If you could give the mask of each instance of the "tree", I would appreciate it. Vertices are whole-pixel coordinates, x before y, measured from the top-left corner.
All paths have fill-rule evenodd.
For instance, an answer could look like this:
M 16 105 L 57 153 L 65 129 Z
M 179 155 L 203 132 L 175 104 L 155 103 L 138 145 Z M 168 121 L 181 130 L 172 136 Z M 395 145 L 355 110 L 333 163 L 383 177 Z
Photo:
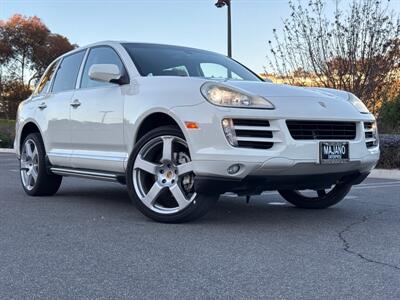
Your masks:
M 380 128 L 383 132 L 388 133 L 400 133 L 400 94 L 398 94 L 393 100 L 389 101 L 385 101 L 380 109 L 379 116 L 379 122 Z
M 8 80 L 4 80 L 0 87 L 1 98 L 0 99 L 0 106 L 1 118 L 10 119 L 15 119 L 15 115 L 19 104 L 21 100 L 27 99 L 32 92 L 27 86 L 18 81 Z
M 314 84 L 320 86 L 346 90 L 352 92 L 362 99 L 372 111 L 376 112 L 385 96 L 391 90 L 400 90 L 399 80 L 400 72 L 400 20 L 399 15 L 390 10 L 383 0 L 352 0 L 347 11 L 343 11 L 340 7 L 343 2 L 336 0 L 336 9 L 332 19 L 325 15 L 326 1 L 322 0 L 311 0 L 306 5 L 299 1 L 295 5 L 293 1 L 289 2 L 291 12 L 290 17 L 284 21 L 283 35 L 279 37 L 276 29 L 274 29 L 274 42 L 269 41 L 270 54 L 268 58 L 270 69 L 279 76 L 285 78 L 288 83 L 302 85 L 307 85 L 307 76 L 298 76 L 299 73 L 306 75 L 311 74 Z
M 8 60 L 12 62 L 13 69 L 13 73 L 18 76 L 21 82 L 25 83 L 25 76 L 27 69 L 32 68 L 31 63 L 37 48 L 43 46 L 50 32 L 47 27 L 43 24 L 39 18 L 35 17 L 31 17 L 27 18 L 22 16 L 23 15 L 16 14 L 9 19 L 8 21 L 4 22 L 0 28 L 0 35 L 2 40 L 2 44 L 6 45 L 7 48 L 11 50 L 10 56 Z
M 40 78 L 48 65 L 57 57 L 77 47 L 71 44 L 66 37 L 51 32 L 43 22 L 37 17 L 27 17 L 16 14 L 6 21 L 0 21 L 0 113 L 7 117 L 14 117 L 19 102 L 29 96 L 32 84 Z
M 75 48 L 75 45 L 71 45 L 67 38 L 61 35 L 57 34 L 49 34 L 44 44 L 36 48 L 34 52 L 34 56 L 32 58 L 32 64 L 35 72 L 29 81 L 35 80 L 40 78 L 44 72 L 51 62 L 61 55 Z

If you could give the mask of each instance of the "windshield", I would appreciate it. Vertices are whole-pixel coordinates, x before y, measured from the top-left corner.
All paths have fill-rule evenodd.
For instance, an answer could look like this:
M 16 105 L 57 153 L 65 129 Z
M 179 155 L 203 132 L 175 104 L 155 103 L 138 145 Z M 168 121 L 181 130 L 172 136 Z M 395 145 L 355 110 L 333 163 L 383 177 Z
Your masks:
M 211 79 L 257 81 L 262 81 L 259 77 L 248 69 L 235 61 L 229 58 L 219 54 L 207 51 L 174 46 L 147 44 L 126 43 L 122 44 L 129 54 L 136 66 L 141 76 L 173 76 L 196 77 L 207 78 Z

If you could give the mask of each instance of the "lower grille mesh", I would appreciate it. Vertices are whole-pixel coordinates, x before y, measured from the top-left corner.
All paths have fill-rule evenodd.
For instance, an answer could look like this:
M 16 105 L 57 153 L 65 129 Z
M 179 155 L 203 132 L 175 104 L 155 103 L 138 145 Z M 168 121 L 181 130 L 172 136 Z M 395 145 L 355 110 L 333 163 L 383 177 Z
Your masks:
M 329 121 L 312 121 L 290 120 L 286 121 L 286 122 L 291 135 L 293 139 L 298 140 L 354 140 L 356 137 L 356 122 Z

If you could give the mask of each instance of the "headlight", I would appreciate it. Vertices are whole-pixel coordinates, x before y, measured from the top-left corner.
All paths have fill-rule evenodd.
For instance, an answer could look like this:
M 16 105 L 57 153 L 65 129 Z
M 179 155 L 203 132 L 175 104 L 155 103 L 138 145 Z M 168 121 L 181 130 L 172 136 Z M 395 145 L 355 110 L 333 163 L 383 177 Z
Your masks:
M 348 93 L 348 101 L 361 113 L 365 114 L 369 114 L 370 113 L 368 109 L 362 101 L 353 94 L 352 93 Z
M 263 97 L 251 95 L 244 91 L 236 89 L 220 84 L 209 82 L 202 85 L 201 90 L 202 95 L 210 102 L 215 105 L 228 107 L 247 108 L 272 109 L 274 109 L 274 105 Z

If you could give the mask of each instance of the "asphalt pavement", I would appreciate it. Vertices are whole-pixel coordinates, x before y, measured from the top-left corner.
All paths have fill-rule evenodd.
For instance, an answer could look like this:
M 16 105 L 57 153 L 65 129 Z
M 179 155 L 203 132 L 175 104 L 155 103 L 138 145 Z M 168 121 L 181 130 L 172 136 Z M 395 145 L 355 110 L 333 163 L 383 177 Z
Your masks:
M 246 204 L 245 198 L 223 196 L 210 213 L 196 222 L 176 225 L 159 224 L 147 219 L 131 204 L 125 187 L 118 184 L 66 177 L 58 193 L 51 197 L 28 197 L 20 186 L 17 161 L 14 154 L 0 154 L 0 299 L 229 299 L 400 299 L 400 181 L 387 179 L 369 179 L 353 189 L 347 198 L 337 206 L 324 210 L 305 210 L 294 208 L 285 202 L 277 193 L 269 192 L 252 198 L 250 203 Z

